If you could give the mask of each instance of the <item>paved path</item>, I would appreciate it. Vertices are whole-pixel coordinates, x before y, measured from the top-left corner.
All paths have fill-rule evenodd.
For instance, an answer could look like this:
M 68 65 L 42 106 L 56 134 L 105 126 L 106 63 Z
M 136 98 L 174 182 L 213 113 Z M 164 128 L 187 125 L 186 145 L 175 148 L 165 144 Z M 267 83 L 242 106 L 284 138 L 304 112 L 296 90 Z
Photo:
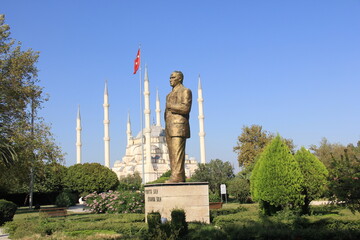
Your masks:
M 77 204 L 77 205 L 69 207 L 68 208 L 67 210 L 69 211 L 76 212 L 87 212 L 87 211 L 84 204 Z
M 316 205 L 314 206 L 321 205 L 327 205 L 333 203 L 330 201 L 311 201 L 310 205 Z
M 4 229 L 2 228 L 0 228 L 0 240 L 9 240 L 8 236 L 9 235 L 4 233 Z

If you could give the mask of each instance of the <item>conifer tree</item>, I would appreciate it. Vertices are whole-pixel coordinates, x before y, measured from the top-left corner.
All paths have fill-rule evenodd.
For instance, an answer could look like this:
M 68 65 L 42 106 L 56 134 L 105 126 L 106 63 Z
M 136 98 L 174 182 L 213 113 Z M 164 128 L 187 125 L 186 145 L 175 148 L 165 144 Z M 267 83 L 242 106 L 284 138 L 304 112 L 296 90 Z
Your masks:
M 303 178 L 298 164 L 286 144 L 278 134 L 264 149 L 256 163 L 251 178 L 251 191 L 253 199 L 260 202 L 260 206 L 264 213 L 270 215 L 273 213 L 286 207 L 295 208 L 303 204 L 303 195 L 301 194 Z
M 309 213 L 309 205 L 311 201 L 321 196 L 321 194 L 326 190 L 328 172 L 324 164 L 320 160 L 307 150 L 303 147 L 297 151 L 294 157 L 298 163 L 304 180 L 302 184 L 302 193 L 304 196 L 304 204 L 302 208 L 303 213 Z

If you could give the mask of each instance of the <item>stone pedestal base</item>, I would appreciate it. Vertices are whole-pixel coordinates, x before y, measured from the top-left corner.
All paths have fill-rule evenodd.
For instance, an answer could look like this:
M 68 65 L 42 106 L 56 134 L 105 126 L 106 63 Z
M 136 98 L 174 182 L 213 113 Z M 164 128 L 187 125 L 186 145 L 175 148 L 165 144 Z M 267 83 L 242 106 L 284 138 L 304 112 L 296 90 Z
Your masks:
M 186 218 L 187 222 L 196 221 L 207 223 L 210 223 L 209 208 L 209 200 L 208 183 L 202 182 L 188 182 L 190 183 L 152 184 L 145 185 L 145 213 L 146 215 L 151 212 L 159 212 L 163 218 L 167 218 L 170 222 L 171 218 L 171 211 L 174 209 L 183 209 L 186 214 Z

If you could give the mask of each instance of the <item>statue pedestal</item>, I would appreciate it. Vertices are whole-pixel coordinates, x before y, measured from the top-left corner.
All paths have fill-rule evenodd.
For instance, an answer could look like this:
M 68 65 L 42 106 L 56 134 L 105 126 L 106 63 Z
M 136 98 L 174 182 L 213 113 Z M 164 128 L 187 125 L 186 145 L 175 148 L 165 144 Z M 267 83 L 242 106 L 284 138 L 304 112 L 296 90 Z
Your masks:
M 151 184 L 145 185 L 145 218 L 149 212 L 159 212 L 163 218 L 167 218 L 169 222 L 171 219 L 171 211 L 174 209 L 183 209 L 186 214 L 186 222 L 197 221 L 206 223 L 210 223 L 209 206 L 209 201 L 208 182 L 190 182 L 186 183 L 171 183 Z

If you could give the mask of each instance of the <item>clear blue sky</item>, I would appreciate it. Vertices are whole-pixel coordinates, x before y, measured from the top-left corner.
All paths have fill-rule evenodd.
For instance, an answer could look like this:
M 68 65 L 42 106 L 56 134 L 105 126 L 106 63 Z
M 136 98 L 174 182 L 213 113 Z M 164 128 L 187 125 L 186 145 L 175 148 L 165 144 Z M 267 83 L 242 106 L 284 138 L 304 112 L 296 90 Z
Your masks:
M 185 76 L 184 85 L 193 90 L 194 100 L 191 116 L 192 137 L 187 144 L 187 153 L 199 159 L 197 92 L 197 76 L 201 74 L 204 96 L 207 161 L 217 158 L 237 164 L 236 155 L 232 150 L 244 125 L 259 124 L 266 130 L 294 140 L 297 147 L 318 144 L 323 136 L 330 141 L 344 144 L 356 143 L 360 138 L 360 0 L 308 0 L 290 1 L 286 0 L 230 1 L 139 1 L 98 1 L 2 0 L 0 12 L 6 14 L 6 23 L 11 26 L 12 37 L 22 42 L 24 49 L 31 48 L 41 53 L 38 65 L 41 84 L 50 97 L 41 114 L 51 126 L 57 142 L 66 154 L 66 166 L 76 163 L 76 119 L 77 105 L 81 106 L 82 122 L 83 162 L 103 162 L 103 101 L 104 81 L 108 80 L 110 103 L 111 166 L 124 155 L 126 143 L 126 123 L 128 110 L 131 114 L 133 134 L 140 130 L 139 115 L 139 75 L 133 75 L 133 62 L 140 42 L 142 47 L 142 65 L 148 64 L 151 93 L 152 120 L 155 115 L 155 90 L 159 89 L 162 111 L 164 107 L 166 94 L 171 90 L 168 80 L 172 70 L 182 70 Z

